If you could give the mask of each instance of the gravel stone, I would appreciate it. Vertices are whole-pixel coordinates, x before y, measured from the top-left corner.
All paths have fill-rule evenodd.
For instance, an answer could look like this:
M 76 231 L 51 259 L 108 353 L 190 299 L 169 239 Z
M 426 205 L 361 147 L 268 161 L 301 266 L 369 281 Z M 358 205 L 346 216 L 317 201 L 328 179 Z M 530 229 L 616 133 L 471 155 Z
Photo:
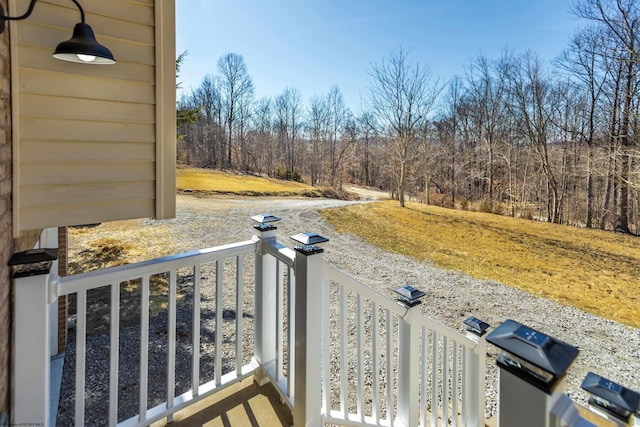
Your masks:
M 589 370 L 637 391 L 640 390 L 640 330 L 592 315 L 576 308 L 565 306 L 492 281 L 473 279 L 459 272 L 442 270 L 429 263 L 386 252 L 353 236 L 338 233 L 317 214 L 319 209 L 353 203 L 326 199 L 249 198 L 237 200 L 197 198 L 190 195 L 178 195 L 177 219 L 161 221 L 169 225 L 176 252 L 183 252 L 250 239 L 254 233 L 250 215 L 270 213 L 283 219 L 276 224 L 278 240 L 291 248 L 295 243 L 288 237 L 301 232 L 313 231 L 329 238 L 329 242 L 323 244 L 325 258 L 329 263 L 389 297 L 395 299 L 393 289 L 409 284 L 426 292 L 421 309 L 423 314 L 445 325 L 463 332 L 463 320 L 470 316 L 484 320 L 494 327 L 507 319 L 512 319 L 578 347 L 581 351 L 565 377 L 565 393 L 583 405 L 589 397 L 579 386 Z M 95 328 L 87 335 L 87 425 L 105 425 L 100 419 L 106 414 L 109 377 L 109 319 L 93 322 Z M 125 323 L 120 327 L 120 368 L 119 419 L 123 420 L 138 413 L 139 323 Z M 178 286 L 176 396 L 188 389 L 191 376 L 191 339 L 193 296 L 191 291 L 192 273 L 182 272 Z M 210 380 L 214 367 L 215 327 L 214 286 L 202 286 L 202 298 L 201 383 Z M 149 379 L 165 378 L 167 315 L 160 307 L 150 323 Z M 75 358 L 75 316 L 70 317 L 70 341 L 65 357 L 62 392 L 58 415 L 58 426 L 73 425 L 73 393 Z M 224 302 L 223 373 L 232 369 L 235 355 L 235 297 L 233 288 Z M 244 300 L 243 364 L 250 359 L 254 343 L 253 328 L 253 285 L 245 279 Z M 494 362 L 499 350 L 489 344 L 487 356 L 487 417 L 496 415 L 498 372 Z M 150 407 L 162 402 L 167 387 L 162 381 L 150 381 Z M 139 305 L 140 293 L 134 284 L 132 291 L 121 294 L 121 307 Z M 206 266 L 201 276 L 215 278 L 215 266 Z M 372 367 L 369 362 L 365 366 L 366 382 L 371 383 Z M 224 275 L 233 277 L 236 267 L 225 264 Z M 245 260 L 245 271 L 253 272 L 253 260 Z M 145 226 L 153 226 L 158 221 L 146 220 Z

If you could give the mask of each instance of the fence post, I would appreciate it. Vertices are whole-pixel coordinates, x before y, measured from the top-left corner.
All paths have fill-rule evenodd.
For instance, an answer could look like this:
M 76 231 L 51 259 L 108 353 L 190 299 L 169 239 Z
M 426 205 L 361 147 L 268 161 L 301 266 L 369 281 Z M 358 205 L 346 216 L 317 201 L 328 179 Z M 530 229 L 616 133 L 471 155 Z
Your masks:
M 8 264 L 16 267 L 13 275 L 15 300 L 14 305 L 14 346 L 13 363 L 14 389 L 11 425 L 37 425 L 46 426 L 50 425 L 49 399 L 50 389 L 49 309 L 51 301 L 49 280 L 53 260 L 57 259 L 57 250 L 39 249 L 14 254 Z
M 592 372 L 588 372 L 580 387 L 591 395 L 588 401 L 588 408 L 594 413 L 616 426 L 629 426 L 640 427 L 640 393 L 635 391 Z
M 269 380 L 267 374 L 267 365 L 275 363 L 276 347 L 276 306 L 275 302 L 276 294 L 276 266 L 277 260 L 273 257 L 268 256 L 267 246 L 276 242 L 276 227 L 267 223 L 279 220 L 264 221 L 265 218 L 277 218 L 272 216 L 260 215 L 251 218 L 261 224 L 254 226 L 256 232 L 254 238 L 258 240 L 255 264 L 255 310 L 256 314 L 255 325 L 255 358 L 259 365 L 256 371 L 255 380 L 261 386 L 266 384 Z
M 551 418 L 551 412 L 562 397 L 563 379 L 569 367 L 578 354 L 578 348 L 508 318 L 487 336 L 487 341 L 499 348 L 501 352 L 497 358 L 497 364 L 499 368 L 499 384 L 498 425 L 502 427 L 556 427 L 556 421 L 569 414 L 565 411 L 571 409 L 570 405 L 560 404 Z
M 394 290 L 400 297 L 398 301 L 402 305 L 407 308 L 407 312 L 399 321 L 398 377 L 397 421 L 406 426 L 418 426 L 420 412 L 419 408 L 420 402 L 419 385 L 421 328 L 416 320 L 416 316 L 421 316 L 420 299 L 424 296 L 423 292 L 410 286 L 405 286 Z M 393 381 L 389 376 L 386 381 Z
M 463 423 L 465 420 L 467 425 L 482 427 L 485 425 L 485 411 L 486 369 L 485 358 L 487 347 L 486 341 L 482 338 L 486 332 L 490 325 L 478 319 L 471 317 L 464 322 L 467 327 L 467 332 L 466 336 L 477 343 L 474 350 L 465 349 L 464 356 L 464 368 L 463 389 L 465 392 L 463 396 Z
M 313 245 L 295 246 L 296 254 L 294 266 L 296 280 L 295 297 L 295 327 L 294 398 L 293 419 L 295 427 L 306 426 L 321 426 L 321 403 L 322 385 L 321 381 L 323 308 L 326 303 L 323 299 L 323 259 L 322 255 L 323 249 Z
M 49 321 L 50 325 L 49 332 L 50 347 L 52 356 L 58 353 L 57 349 L 58 347 L 58 304 L 59 300 L 55 299 L 49 308 Z M 39 247 L 42 248 L 59 248 L 58 237 L 58 228 L 49 228 L 43 231 L 40 238 Z M 52 270 L 54 273 L 58 273 L 58 263 L 57 259 L 53 261 Z

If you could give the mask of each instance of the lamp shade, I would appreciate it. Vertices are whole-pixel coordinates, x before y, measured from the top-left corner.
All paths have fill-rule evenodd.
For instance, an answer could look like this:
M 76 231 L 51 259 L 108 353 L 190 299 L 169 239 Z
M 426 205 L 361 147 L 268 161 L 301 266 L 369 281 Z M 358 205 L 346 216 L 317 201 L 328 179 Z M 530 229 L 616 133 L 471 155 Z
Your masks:
M 56 59 L 80 63 L 93 64 L 113 64 L 116 62 L 110 50 L 97 42 L 93 30 L 88 24 L 83 23 L 79 23 L 75 25 L 72 38 L 59 44 L 58 45 L 53 55 Z

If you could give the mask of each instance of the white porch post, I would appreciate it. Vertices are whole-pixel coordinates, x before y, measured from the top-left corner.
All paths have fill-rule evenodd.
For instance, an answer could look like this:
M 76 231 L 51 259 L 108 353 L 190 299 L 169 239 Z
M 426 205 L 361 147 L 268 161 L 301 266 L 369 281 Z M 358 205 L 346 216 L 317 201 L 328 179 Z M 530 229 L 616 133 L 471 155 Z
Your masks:
M 255 299 L 256 320 L 255 331 L 255 357 L 259 365 L 255 377 L 259 385 L 264 385 L 269 381 L 266 374 L 265 366 L 275 361 L 276 349 L 276 266 L 277 260 L 273 257 L 267 255 L 267 246 L 275 242 L 276 238 L 276 227 L 265 224 L 257 228 L 255 238 L 260 239 L 257 249 L 255 264 L 256 273 L 255 278 L 256 282 Z
M 571 414 L 572 405 L 556 404 L 562 397 L 563 383 L 566 372 L 578 354 L 578 348 L 508 318 L 487 336 L 487 341 L 502 350 L 496 359 L 499 370 L 498 421 L 499 427 L 556 427 L 556 420 L 563 420 L 565 416 L 574 417 L 577 413 Z M 554 417 L 549 416 L 555 406 Z M 579 425 L 562 423 L 561 425 Z
M 13 361 L 14 391 L 11 423 L 17 425 L 35 425 L 46 426 L 50 425 L 49 403 L 50 385 L 49 370 L 50 362 L 49 337 L 50 277 L 52 261 L 55 257 L 52 250 L 33 250 L 13 255 L 9 265 L 17 266 L 14 275 L 14 350 Z
M 467 337 L 478 343 L 475 352 L 467 348 L 464 354 L 464 376 L 463 381 L 465 393 L 463 397 L 464 413 L 469 426 L 476 426 L 480 427 L 485 425 L 485 417 L 484 413 L 485 409 L 486 367 L 482 362 L 481 355 L 486 354 L 486 341 L 481 335 L 467 331 Z
M 322 249 L 312 245 L 296 246 L 295 269 L 296 280 L 295 297 L 295 326 L 294 401 L 293 416 L 294 426 L 321 426 L 322 389 L 321 378 L 322 354 L 322 312 L 325 301 L 323 301 L 323 264 Z
M 420 303 L 416 301 L 413 305 L 403 302 L 400 303 L 408 308 L 404 317 L 399 320 L 398 374 L 397 423 L 404 426 L 418 426 L 419 422 L 419 397 L 419 379 L 420 347 L 421 329 L 412 317 L 421 315 Z M 390 377 L 387 381 L 391 381 Z
M 49 308 L 49 322 L 50 326 L 49 331 L 49 348 L 51 353 L 50 356 L 57 354 L 58 342 L 58 299 L 52 302 Z M 58 228 L 48 228 L 43 231 L 40 238 L 39 245 L 40 248 L 59 248 L 58 239 Z M 51 270 L 54 274 L 58 274 L 58 261 L 54 259 Z

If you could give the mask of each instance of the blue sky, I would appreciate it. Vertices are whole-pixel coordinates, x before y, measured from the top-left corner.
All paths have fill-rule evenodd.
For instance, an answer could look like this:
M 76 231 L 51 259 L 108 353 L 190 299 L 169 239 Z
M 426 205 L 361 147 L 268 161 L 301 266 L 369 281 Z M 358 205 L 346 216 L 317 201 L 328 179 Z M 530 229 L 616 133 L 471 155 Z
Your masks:
M 182 87 L 187 90 L 197 87 L 205 75 L 216 73 L 216 62 L 221 55 L 231 51 L 242 55 L 253 80 L 257 97 L 279 95 L 287 85 L 299 89 L 305 103 L 314 95 L 326 95 L 333 84 L 339 86 L 349 107 L 356 113 L 371 81 L 366 70 L 400 47 L 411 50 L 410 59 L 430 65 L 435 76 L 447 81 L 456 74 L 463 75 L 465 65 L 480 52 L 491 58 L 497 58 L 506 46 L 519 53 L 531 48 L 547 61 L 553 59 L 566 47 L 571 34 L 583 24 L 570 14 L 571 0 L 252 0 L 178 0 L 176 5 L 177 23 L 177 52 L 189 51 L 181 72 Z

